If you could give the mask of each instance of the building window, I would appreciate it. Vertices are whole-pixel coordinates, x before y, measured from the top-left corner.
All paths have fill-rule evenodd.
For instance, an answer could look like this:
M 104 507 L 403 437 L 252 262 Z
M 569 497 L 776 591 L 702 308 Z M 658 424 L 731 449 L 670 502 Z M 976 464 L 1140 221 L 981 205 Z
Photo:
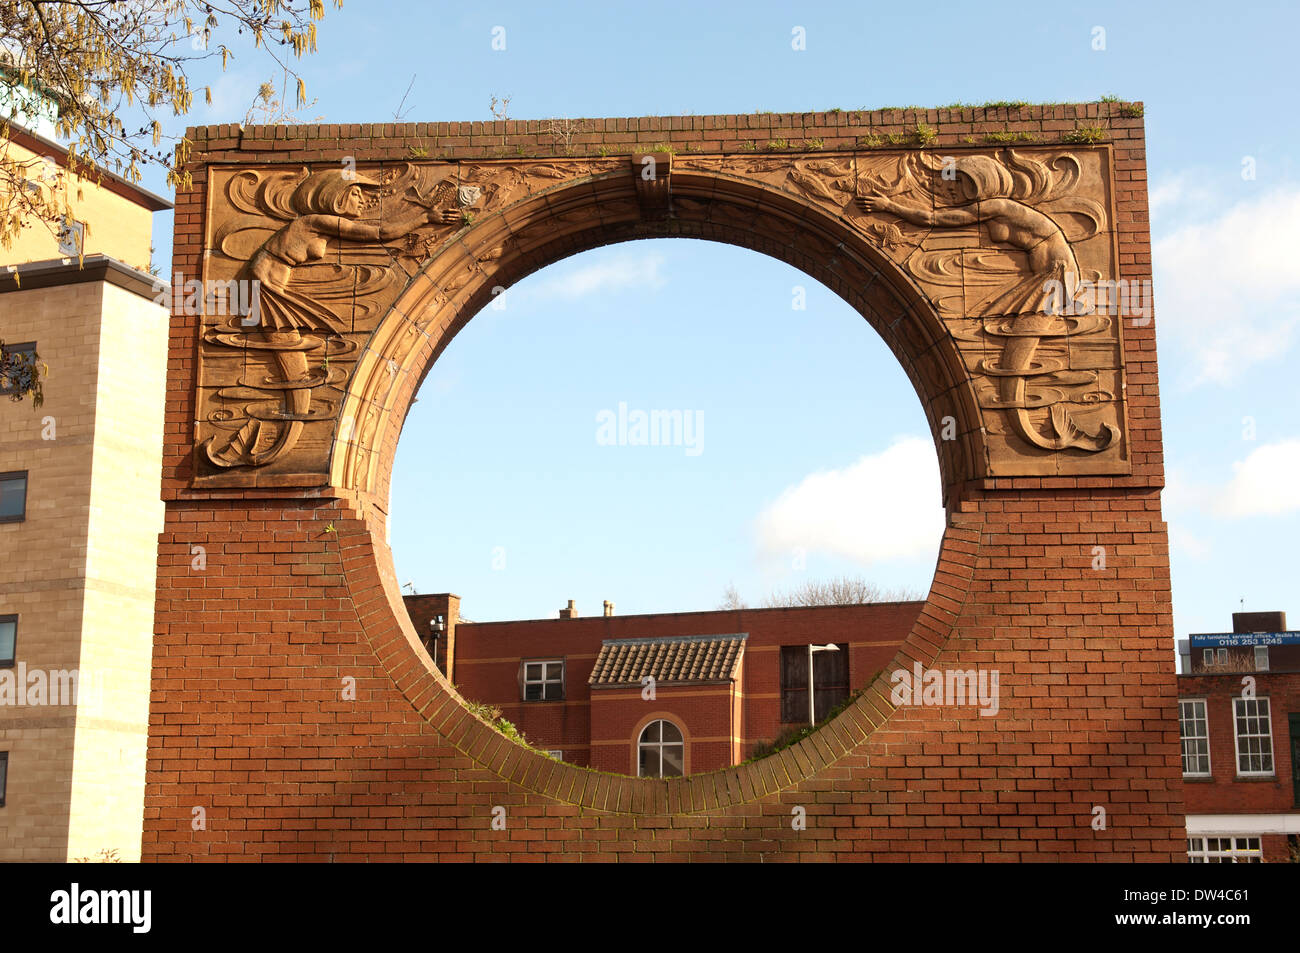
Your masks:
M 808 645 L 781 646 L 780 684 L 781 688 L 781 723 L 786 724 L 806 724 L 809 720 L 808 686 Z M 849 696 L 849 645 L 841 642 L 837 651 L 821 651 L 813 654 L 813 677 L 816 718 L 821 719 Z
M 539 701 L 560 700 L 564 698 L 564 662 L 560 659 L 523 662 L 523 699 L 527 701 Z
M 4 807 L 5 803 L 7 784 L 7 774 L 8 752 L 0 752 L 0 807 Z
M 563 751 L 558 749 L 550 749 L 545 751 L 546 755 L 558 761 L 563 761 Z
M 1182 747 L 1182 768 L 1184 776 L 1207 776 L 1211 775 L 1208 735 L 1208 726 L 1206 700 L 1180 700 L 1180 731 Z
M 61 221 L 58 237 L 60 254 L 65 257 L 80 256 L 84 247 L 84 237 L 85 227 L 84 223 L 64 216 Z
M 1225 665 L 1229 662 L 1229 652 L 1227 648 L 1218 648 L 1218 663 Z
M 18 615 L 0 615 L 0 668 L 12 667 L 16 657 L 16 635 Z
M 1202 656 L 1202 664 L 1207 667 L 1212 666 L 1215 660 L 1215 651 L 1211 648 L 1204 648 Z
M 1234 722 L 1236 739 L 1237 769 L 1238 776 L 1271 776 L 1274 772 L 1271 731 L 1270 707 L 1268 698 L 1246 698 L 1236 697 L 1234 701 Z
M 1204 836 L 1187 838 L 1189 863 L 1262 863 L 1261 839 L 1257 837 Z
M 1269 647 L 1265 645 L 1258 645 L 1254 647 L 1254 654 L 1255 670 L 1261 672 L 1269 671 Z
M 669 721 L 657 720 L 647 725 L 641 733 L 638 743 L 638 777 L 679 777 L 684 775 L 684 754 L 685 748 L 683 736 L 679 728 Z
M 39 357 L 34 341 L 20 344 L 4 346 L 5 361 L 3 369 L 0 373 L 0 395 L 13 395 L 22 392 L 22 379 L 29 375 Z
M 15 522 L 24 520 L 27 488 L 27 471 L 15 471 L 0 474 L 0 522 Z

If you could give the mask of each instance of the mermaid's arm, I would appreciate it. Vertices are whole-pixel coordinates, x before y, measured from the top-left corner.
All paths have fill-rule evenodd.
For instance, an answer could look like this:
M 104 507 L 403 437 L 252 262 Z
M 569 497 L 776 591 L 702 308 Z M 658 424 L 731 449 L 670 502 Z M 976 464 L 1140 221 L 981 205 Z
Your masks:
M 401 237 L 421 226 L 430 222 L 432 218 L 432 212 L 428 210 L 416 210 L 404 216 L 378 226 L 378 237 L 380 241 L 387 241 Z
M 971 206 L 934 210 L 902 204 L 884 196 L 859 196 L 855 201 L 865 211 L 879 210 L 893 214 L 916 225 L 930 227 L 960 227 L 974 224 L 995 216 L 997 213 L 991 203 L 977 203 Z
M 932 212 L 932 223 L 939 227 L 960 227 L 975 224 L 992 216 L 984 210 L 977 204 L 974 208 L 968 207 L 952 208 Z
M 313 215 L 298 220 L 306 223 L 315 231 L 328 237 L 357 242 L 383 242 L 398 238 L 431 221 L 432 213 L 421 209 L 379 224 L 357 221 L 338 215 Z

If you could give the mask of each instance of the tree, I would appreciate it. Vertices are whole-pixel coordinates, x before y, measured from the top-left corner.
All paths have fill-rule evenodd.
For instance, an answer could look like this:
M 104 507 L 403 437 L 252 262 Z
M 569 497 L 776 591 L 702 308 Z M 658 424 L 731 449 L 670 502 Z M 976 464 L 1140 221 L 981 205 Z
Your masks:
M 724 592 L 723 601 L 718 607 L 721 610 L 736 610 L 749 608 L 748 606 L 740 595 L 734 584 L 729 584 Z
M 26 115 L 37 99 L 51 100 L 58 105 L 57 136 L 67 142 L 67 173 L 95 182 L 106 168 L 136 183 L 147 166 L 165 167 L 169 186 L 185 189 L 191 183 L 184 167 L 191 149 L 184 137 L 164 136 L 160 117 L 183 117 L 194 105 L 186 69 L 199 61 L 219 56 L 223 70 L 234 55 L 216 36 L 234 31 L 270 56 L 296 87 L 299 107 L 306 104 L 306 88 L 292 61 L 316 50 L 316 22 L 324 17 L 324 0 L 48 0 L 0 0 L 0 96 L 7 107 L 0 121 L 0 246 L 9 249 L 22 228 L 39 223 L 56 233 L 70 209 L 62 171 L 41 160 L 10 155 L 9 124 Z M 204 87 L 205 99 L 211 103 L 211 87 Z M 166 138 L 174 148 L 160 148 Z
M 917 591 L 906 587 L 885 589 L 860 577 L 842 577 L 825 581 L 809 581 L 789 591 L 774 591 L 768 594 L 763 601 L 762 608 L 846 605 L 909 601 L 916 601 L 925 597 Z M 748 608 L 733 585 L 729 585 L 724 594 L 724 601 L 719 609 L 741 609 Z

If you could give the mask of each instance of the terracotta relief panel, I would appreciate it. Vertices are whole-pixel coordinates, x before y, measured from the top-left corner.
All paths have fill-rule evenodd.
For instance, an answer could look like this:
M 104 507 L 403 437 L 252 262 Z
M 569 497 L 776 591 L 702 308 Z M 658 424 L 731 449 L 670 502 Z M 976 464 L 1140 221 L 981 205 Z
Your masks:
M 961 352 L 981 410 L 988 451 L 987 476 L 1129 473 L 1127 452 L 1116 245 L 1113 224 L 1109 149 L 1056 149 L 971 151 L 956 155 L 860 153 L 846 158 L 772 156 L 680 158 L 678 169 L 749 178 L 804 199 L 850 221 L 915 283 L 934 307 Z
M 396 365 L 446 326 L 451 308 L 462 305 L 511 258 L 511 274 L 539 248 L 553 257 L 557 239 L 638 223 L 670 235 L 673 218 L 751 232 L 787 260 L 820 262 L 830 279 L 862 296 L 869 286 L 909 284 L 937 317 L 898 312 L 873 319 L 909 355 L 910 375 L 936 387 L 927 404 L 963 375 L 979 410 L 986 459 L 971 462 L 971 476 L 1128 473 L 1120 316 L 1105 297 L 1118 276 L 1107 148 L 1052 148 L 933 155 L 924 152 L 664 158 L 653 181 L 626 158 L 410 163 L 353 168 L 212 167 L 199 356 L 195 459 L 195 486 L 314 486 L 327 482 L 335 439 L 365 446 L 379 439 L 379 415 L 390 410 L 376 362 Z M 389 313 L 414 344 L 401 348 L 374 334 Z M 845 250 L 826 223 L 861 237 L 861 246 Z M 948 358 L 929 353 L 946 328 Z M 399 299 L 418 314 L 394 313 Z
M 325 481 L 340 408 L 358 356 L 403 289 L 439 249 L 473 231 L 473 220 L 565 182 L 622 166 L 615 160 L 550 164 L 485 163 L 471 167 L 432 163 L 366 167 L 212 169 L 209 178 L 208 243 L 202 294 L 190 295 L 186 307 L 198 306 L 203 313 L 197 396 L 195 484 L 199 486 L 317 486 Z M 485 247 L 444 279 L 441 291 L 449 299 L 502 253 Z

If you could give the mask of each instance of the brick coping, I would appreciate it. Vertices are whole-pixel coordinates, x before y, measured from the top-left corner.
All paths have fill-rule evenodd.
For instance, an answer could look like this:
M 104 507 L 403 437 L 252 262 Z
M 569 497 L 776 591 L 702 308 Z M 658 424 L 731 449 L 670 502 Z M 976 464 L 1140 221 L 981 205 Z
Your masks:
M 574 137 L 615 133 L 651 133 L 856 128 L 882 128 L 921 123 L 951 126 L 1042 121 L 1101 120 L 1118 123 L 1121 128 L 1141 124 L 1144 112 L 1143 102 L 1098 101 L 1083 103 L 1053 103 L 1014 105 L 953 105 L 934 107 L 911 106 L 845 110 L 841 109 L 781 113 L 761 111 L 747 114 L 727 114 L 472 120 L 427 122 L 347 123 L 277 125 L 248 125 L 233 123 L 189 127 L 185 134 L 198 150 L 217 141 L 234 139 L 256 149 L 273 148 L 277 142 L 353 139 L 409 139 L 439 137 L 491 138 L 495 145 L 509 146 L 511 137 L 548 136 L 558 127 L 575 130 Z M 1000 128 L 975 131 L 993 134 L 1004 131 Z

